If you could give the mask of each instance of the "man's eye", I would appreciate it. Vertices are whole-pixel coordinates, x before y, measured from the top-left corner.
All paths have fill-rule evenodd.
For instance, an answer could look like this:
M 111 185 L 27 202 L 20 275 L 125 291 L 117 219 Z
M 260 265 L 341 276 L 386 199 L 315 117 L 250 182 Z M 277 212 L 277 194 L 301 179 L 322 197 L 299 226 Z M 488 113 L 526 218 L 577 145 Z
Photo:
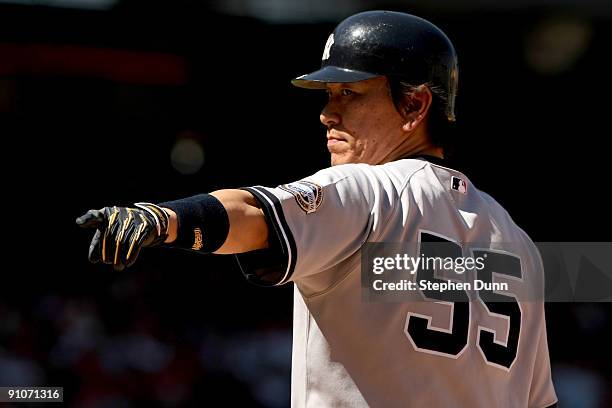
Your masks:
M 344 88 L 346 89 L 342 89 L 341 92 L 342 96 L 349 96 L 354 94 L 354 92 L 352 90 L 348 89 Z

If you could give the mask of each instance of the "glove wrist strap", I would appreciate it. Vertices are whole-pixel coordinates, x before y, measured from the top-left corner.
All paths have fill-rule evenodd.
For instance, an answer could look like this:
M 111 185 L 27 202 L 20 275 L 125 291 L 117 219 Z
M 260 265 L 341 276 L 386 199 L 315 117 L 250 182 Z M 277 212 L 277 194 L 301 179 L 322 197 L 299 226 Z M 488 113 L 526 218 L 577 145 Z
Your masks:
M 164 242 L 168 235 L 169 221 L 170 218 L 167 212 L 162 208 L 157 205 L 152 203 L 143 202 L 139 202 L 134 204 L 134 206 L 144 211 L 152 217 L 155 221 L 155 225 L 157 229 L 157 238 L 153 241 L 152 245 L 158 245 Z

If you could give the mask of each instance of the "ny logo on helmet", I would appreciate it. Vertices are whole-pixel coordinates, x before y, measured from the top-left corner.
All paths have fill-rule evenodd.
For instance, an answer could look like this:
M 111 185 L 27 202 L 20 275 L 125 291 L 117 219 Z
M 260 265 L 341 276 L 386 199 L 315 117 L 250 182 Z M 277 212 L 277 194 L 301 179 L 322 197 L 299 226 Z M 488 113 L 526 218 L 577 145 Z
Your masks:
M 326 42 L 322 58 L 323 61 L 328 59 L 330 56 L 330 51 L 331 47 L 334 43 L 334 36 L 332 32 L 328 38 L 327 42 Z

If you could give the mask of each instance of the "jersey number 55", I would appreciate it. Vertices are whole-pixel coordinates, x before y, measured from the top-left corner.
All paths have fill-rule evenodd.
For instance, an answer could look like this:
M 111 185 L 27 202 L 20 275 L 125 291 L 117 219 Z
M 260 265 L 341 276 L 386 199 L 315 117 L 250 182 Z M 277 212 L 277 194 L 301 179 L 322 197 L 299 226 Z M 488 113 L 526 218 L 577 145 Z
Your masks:
M 433 290 L 420 290 L 424 297 L 442 304 L 440 307 L 451 308 L 450 329 L 436 328 L 431 326 L 432 317 L 409 312 L 406 322 L 405 333 L 417 351 L 458 359 L 468 345 L 472 304 L 466 291 L 457 290 L 444 292 Z M 516 358 L 521 330 L 521 308 L 515 297 L 483 289 L 475 291 L 477 297 L 474 301 L 484 305 L 489 315 L 506 319 L 508 323 L 508 331 L 505 341 L 495 341 L 495 330 L 478 325 L 476 345 L 487 364 L 509 371 Z M 518 280 L 522 280 L 521 262 L 518 256 L 505 252 L 486 249 L 471 249 L 474 258 L 482 258 L 484 267 L 477 270 L 476 278 L 484 283 L 486 288 L 492 281 L 494 272 Z M 423 257 L 459 258 L 463 256 L 462 247 L 457 243 L 429 232 L 421 231 L 419 253 Z M 416 274 L 417 282 L 424 281 L 443 283 L 447 281 L 434 277 L 434 270 L 419 268 Z

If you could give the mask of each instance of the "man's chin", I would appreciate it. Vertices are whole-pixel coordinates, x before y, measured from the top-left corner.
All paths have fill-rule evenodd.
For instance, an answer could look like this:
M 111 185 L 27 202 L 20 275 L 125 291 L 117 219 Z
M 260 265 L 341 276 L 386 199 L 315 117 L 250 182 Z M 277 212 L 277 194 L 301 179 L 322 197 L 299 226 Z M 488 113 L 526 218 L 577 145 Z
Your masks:
M 330 158 L 331 162 L 331 166 L 335 166 L 343 163 L 340 162 L 340 156 L 337 154 L 332 153 Z
M 350 154 L 346 153 L 342 154 L 336 153 L 332 153 L 331 156 L 331 166 L 342 165 L 342 164 L 355 163 L 354 159 Z

